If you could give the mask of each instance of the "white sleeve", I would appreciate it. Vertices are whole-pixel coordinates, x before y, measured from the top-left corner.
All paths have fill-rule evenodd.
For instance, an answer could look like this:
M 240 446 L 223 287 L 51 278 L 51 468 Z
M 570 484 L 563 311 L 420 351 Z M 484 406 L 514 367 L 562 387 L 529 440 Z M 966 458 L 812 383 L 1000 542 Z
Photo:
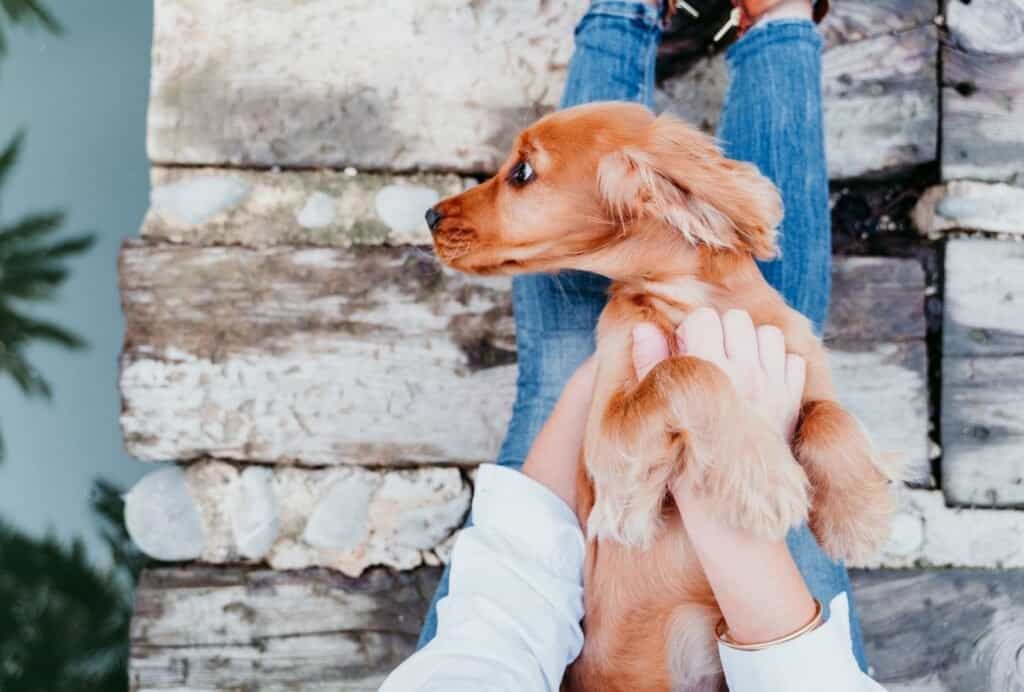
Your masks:
M 884 692 L 884 688 L 861 671 L 853 655 L 849 625 L 849 605 L 847 595 L 842 592 L 831 601 L 829 620 L 817 629 L 790 642 L 758 651 L 742 651 L 720 644 L 719 649 L 731 692 L 847 692 Z
M 493 465 L 480 467 L 473 504 L 473 525 L 461 531 L 453 551 L 449 594 L 438 603 L 438 629 L 435 639 L 392 672 L 379 692 L 557 692 L 566 667 L 578 656 L 584 642 L 580 624 L 583 614 L 582 575 L 585 542 L 573 510 L 547 488 L 520 473 Z

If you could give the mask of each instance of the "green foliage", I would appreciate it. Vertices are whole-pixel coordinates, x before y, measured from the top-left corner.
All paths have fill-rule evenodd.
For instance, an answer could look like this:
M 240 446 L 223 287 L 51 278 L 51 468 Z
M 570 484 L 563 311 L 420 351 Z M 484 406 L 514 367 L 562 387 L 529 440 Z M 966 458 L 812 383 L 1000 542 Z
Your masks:
M 24 26 L 41 28 L 52 34 L 58 34 L 62 33 L 62 27 L 53 15 L 36 0 L 0 0 L 0 58 L 5 57 L 7 50 L 7 44 L 4 31 L 4 24 L 19 24 Z
M 0 690 L 7 692 L 124 692 L 128 687 L 129 626 L 132 606 L 131 595 L 138 573 L 147 562 L 132 544 L 122 523 L 123 505 L 118 489 L 100 480 L 94 487 L 92 502 L 114 559 L 112 568 L 101 570 L 91 565 L 79 540 L 66 547 L 51 536 L 41 539 L 30 538 L 0 520 L 0 652 Z
M 49 384 L 28 361 L 25 350 L 32 342 L 50 342 L 66 348 L 75 349 L 83 346 L 83 341 L 75 334 L 51 322 L 34 318 L 19 308 L 19 303 L 50 299 L 66 278 L 68 271 L 64 263 L 67 258 L 82 253 L 92 245 L 94 238 L 90 234 L 57 240 L 52 237 L 63 223 L 62 212 L 45 212 L 25 216 L 7 225 L 0 222 L 0 375 L 9 374 L 25 395 L 49 397 L 51 393 Z M 24 137 L 19 133 L 0 153 L 0 189 L 5 182 L 17 160 Z M 3 454 L 0 437 L 0 459 Z

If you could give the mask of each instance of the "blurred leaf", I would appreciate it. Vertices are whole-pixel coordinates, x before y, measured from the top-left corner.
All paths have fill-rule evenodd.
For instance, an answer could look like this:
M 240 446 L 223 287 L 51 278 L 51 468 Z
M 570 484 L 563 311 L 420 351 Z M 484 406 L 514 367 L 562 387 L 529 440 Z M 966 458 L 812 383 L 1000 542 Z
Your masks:
M 40 28 L 54 35 L 60 35 L 63 31 L 63 27 L 52 13 L 48 10 L 37 0 L 0 0 L 0 57 L 5 57 L 7 50 L 7 45 L 4 32 L 4 24 L 19 25 L 29 28 Z
M 116 559 L 110 569 L 100 569 L 91 564 L 80 540 L 64 546 L 52 536 L 32 538 L 0 520 L 0 597 L 0 691 L 14 692 L 122 692 L 128 688 L 127 669 L 134 565 L 126 565 Z M 106 531 L 120 540 L 118 530 L 109 528 L 110 517 L 102 517 Z M 103 494 L 116 493 L 116 489 L 105 483 Z M 129 548 L 119 548 L 118 555 L 128 554 Z
M 6 226 L 0 218 L 0 375 L 8 374 L 26 396 L 51 397 L 51 386 L 27 359 L 27 350 L 32 343 L 44 342 L 71 349 L 81 348 L 86 344 L 78 335 L 54 323 L 29 316 L 19 308 L 19 301 L 37 301 L 51 298 L 67 278 L 69 270 L 65 263 L 67 259 L 81 254 L 91 248 L 95 239 L 93 235 L 81 235 L 60 239 L 54 238 L 64 221 L 64 214 L 58 210 L 27 215 Z M 0 153 L 0 187 L 6 181 L 18 158 L 24 139 L 23 133 L 18 133 Z M 0 5 L 10 13 L 9 0 L 0 0 Z M 3 460 L 3 446 L 0 442 L 0 460 Z

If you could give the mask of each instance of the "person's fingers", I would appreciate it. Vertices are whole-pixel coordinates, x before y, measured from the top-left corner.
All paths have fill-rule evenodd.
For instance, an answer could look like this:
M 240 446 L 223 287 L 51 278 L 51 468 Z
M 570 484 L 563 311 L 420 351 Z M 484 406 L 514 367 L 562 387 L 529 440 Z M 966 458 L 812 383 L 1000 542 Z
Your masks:
M 795 401 L 799 402 L 802 398 L 806 377 L 806 362 L 803 357 L 795 354 L 787 354 L 785 361 L 785 383 L 788 397 L 790 401 Z
M 677 331 L 677 339 L 681 340 L 685 347 L 687 354 L 710 361 L 721 366 L 725 361 L 725 352 L 721 321 L 717 312 L 710 308 L 699 308 L 686 316 Z
M 745 311 L 739 310 L 729 310 L 722 318 L 722 324 L 726 357 L 744 372 L 754 371 L 760 367 L 757 338 L 754 326 L 749 314 Z
M 757 343 L 761 366 L 770 381 L 780 383 L 785 379 L 786 357 L 786 348 L 784 335 L 780 329 L 773 325 L 764 325 L 757 328 Z
M 632 350 L 632 359 L 638 380 L 643 380 L 653 367 L 670 356 L 669 343 L 661 331 L 652 323 L 640 323 L 634 327 L 632 334 L 633 339 Z

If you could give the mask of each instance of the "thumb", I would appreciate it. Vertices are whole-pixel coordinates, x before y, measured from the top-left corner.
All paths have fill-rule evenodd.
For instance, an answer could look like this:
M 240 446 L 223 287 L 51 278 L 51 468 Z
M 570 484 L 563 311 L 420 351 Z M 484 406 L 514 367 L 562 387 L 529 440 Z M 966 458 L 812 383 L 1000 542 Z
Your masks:
M 632 350 L 632 359 L 638 380 L 643 380 L 650 371 L 660 362 L 668 358 L 670 354 L 668 342 L 660 330 L 654 325 L 650 323 L 640 323 L 634 327 L 632 334 L 633 339 Z

